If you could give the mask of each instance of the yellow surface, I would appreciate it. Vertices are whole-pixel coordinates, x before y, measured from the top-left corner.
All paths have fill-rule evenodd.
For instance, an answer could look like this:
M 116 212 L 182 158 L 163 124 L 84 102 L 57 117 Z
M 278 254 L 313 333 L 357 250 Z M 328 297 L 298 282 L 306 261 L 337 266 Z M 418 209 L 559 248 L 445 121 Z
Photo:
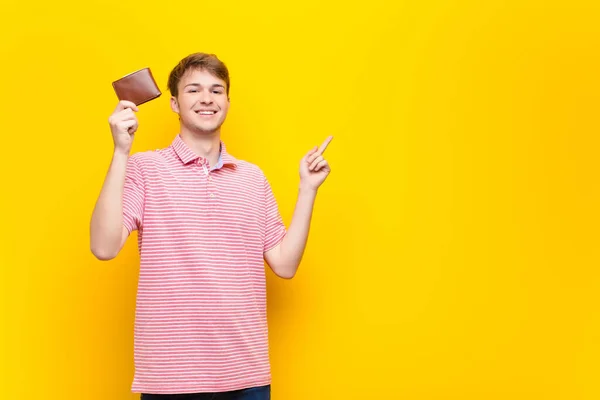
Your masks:
M 568 399 L 600 399 L 600 327 L 598 105 L 600 97 L 600 7 L 596 1 L 476 1 L 260 2 L 125 1 L 59 2 L 3 2 L 0 20 L 2 152 L 1 240 L 2 360 L 0 395 L 1 399 L 135 399 L 129 391 L 133 370 L 132 335 L 138 257 L 133 236 L 118 259 L 104 263 L 95 260 L 89 251 L 88 230 L 90 215 L 109 163 L 112 145 L 107 119 L 116 102 L 110 82 L 134 70 L 150 65 L 166 95 L 141 107 L 134 152 L 168 145 L 178 129 L 177 119 L 168 107 L 167 74 L 180 58 L 194 51 L 214 52 L 227 62 L 232 74 L 231 111 L 223 137 L 233 155 L 261 165 L 271 181 L 286 222 L 291 220 L 298 180 L 297 165 L 303 154 L 330 134 L 336 136 L 326 153 L 334 170 L 319 193 L 307 255 L 296 279 L 282 282 L 268 272 L 269 314 L 275 400 L 363 399 Z

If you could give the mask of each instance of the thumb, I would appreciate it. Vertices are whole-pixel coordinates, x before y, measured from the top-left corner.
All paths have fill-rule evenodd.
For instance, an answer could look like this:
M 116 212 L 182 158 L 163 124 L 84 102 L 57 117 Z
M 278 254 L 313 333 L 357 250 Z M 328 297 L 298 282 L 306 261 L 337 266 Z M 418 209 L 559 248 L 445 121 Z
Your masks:
M 307 159 L 317 151 L 318 151 L 318 146 L 316 146 L 310 150 L 304 157 L 305 161 Z

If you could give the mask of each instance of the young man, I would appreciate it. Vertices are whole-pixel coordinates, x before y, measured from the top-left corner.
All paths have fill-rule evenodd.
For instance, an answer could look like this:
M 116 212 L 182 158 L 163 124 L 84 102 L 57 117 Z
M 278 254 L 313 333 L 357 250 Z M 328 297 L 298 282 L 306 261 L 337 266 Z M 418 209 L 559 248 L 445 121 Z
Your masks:
M 229 155 L 221 138 L 220 130 L 228 112 L 230 83 L 227 67 L 214 55 L 199 53 L 184 57 L 168 76 L 172 110 L 179 115 L 180 131 L 168 148 L 129 155 L 138 124 L 135 103 L 120 101 L 109 119 L 115 147 L 111 163 L 91 219 L 91 250 L 98 259 L 108 260 L 117 256 L 132 231 L 137 229 L 140 266 L 134 336 L 135 374 L 131 391 L 141 393 L 144 400 L 173 399 L 269 399 L 271 382 L 268 349 L 264 261 L 280 277 L 288 279 L 295 275 L 305 249 L 314 202 L 319 188 L 331 171 L 323 153 L 332 137 L 308 152 L 300 161 L 300 181 L 296 206 L 289 229 L 284 226 L 269 183 L 259 167 Z

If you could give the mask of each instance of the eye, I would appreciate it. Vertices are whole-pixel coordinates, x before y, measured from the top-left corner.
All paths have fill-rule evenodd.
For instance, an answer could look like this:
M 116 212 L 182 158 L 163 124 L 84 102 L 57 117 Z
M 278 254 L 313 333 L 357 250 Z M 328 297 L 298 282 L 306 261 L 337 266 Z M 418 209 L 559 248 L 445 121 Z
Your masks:
M 222 91 L 218 90 L 213 90 L 213 93 L 216 94 L 222 94 Z

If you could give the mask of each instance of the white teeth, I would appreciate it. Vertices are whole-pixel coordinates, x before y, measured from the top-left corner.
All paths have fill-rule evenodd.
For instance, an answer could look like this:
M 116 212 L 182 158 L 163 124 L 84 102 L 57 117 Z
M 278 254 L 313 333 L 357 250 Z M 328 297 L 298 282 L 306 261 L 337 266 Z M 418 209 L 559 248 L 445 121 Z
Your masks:
M 197 113 L 200 113 L 198 114 L 205 115 L 212 115 L 216 113 L 213 111 L 201 111 Z

